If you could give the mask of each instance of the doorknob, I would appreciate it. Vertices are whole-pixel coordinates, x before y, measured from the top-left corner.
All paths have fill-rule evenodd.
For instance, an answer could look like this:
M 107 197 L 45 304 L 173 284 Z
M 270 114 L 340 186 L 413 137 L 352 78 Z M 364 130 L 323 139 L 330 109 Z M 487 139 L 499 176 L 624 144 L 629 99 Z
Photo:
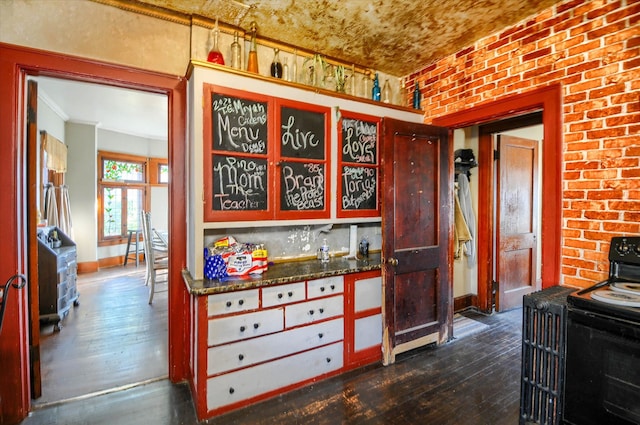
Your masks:
M 0 290 L 0 330 L 1 332 L 5 309 L 7 304 L 8 296 L 8 291 L 11 286 L 17 289 L 21 289 L 26 285 L 27 281 L 26 277 L 21 274 L 16 274 L 10 278 Z
M 398 260 L 395 258 L 391 258 L 387 260 L 387 263 L 395 267 L 396 266 L 398 265 Z

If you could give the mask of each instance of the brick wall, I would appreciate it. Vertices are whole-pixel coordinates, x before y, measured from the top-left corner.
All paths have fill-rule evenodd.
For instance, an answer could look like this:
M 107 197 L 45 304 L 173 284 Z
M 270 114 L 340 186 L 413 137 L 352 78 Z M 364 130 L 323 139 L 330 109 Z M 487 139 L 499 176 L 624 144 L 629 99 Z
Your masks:
M 480 40 L 473 45 L 435 63 L 409 77 L 407 88 L 413 88 L 416 78 L 420 83 L 425 122 L 430 123 L 433 119 L 505 96 L 526 92 L 532 89 L 560 83 L 563 91 L 563 119 L 562 248 L 561 275 L 563 284 L 585 287 L 605 278 L 608 271 L 608 242 L 612 236 L 640 234 L 640 0 L 590 1 L 571 0 L 561 2 L 547 10 L 499 33 Z

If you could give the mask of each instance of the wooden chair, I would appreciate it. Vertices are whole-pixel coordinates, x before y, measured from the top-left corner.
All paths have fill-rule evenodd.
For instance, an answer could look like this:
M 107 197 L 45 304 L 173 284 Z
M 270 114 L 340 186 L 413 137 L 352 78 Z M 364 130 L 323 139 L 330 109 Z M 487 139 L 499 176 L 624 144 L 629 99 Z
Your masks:
M 148 303 L 152 304 L 154 293 L 157 292 L 156 284 L 158 283 L 158 271 L 164 271 L 164 277 L 163 281 L 168 283 L 168 246 L 164 237 L 152 228 L 151 223 L 151 212 L 141 211 L 141 219 L 146 270 L 145 275 L 145 285 L 149 285 L 149 296 Z

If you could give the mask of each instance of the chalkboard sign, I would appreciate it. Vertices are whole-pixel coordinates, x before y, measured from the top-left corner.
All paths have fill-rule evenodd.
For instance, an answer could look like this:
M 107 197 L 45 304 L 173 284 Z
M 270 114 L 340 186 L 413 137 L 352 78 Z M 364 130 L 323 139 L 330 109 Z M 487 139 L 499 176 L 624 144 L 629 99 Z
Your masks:
M 213 211 L 258 211 L 267 210 L 268 194 L 267 159 L 245 158 L 237 156 L 213 155 L 212 183 Z
M 268 121 L 268 106 L 267 102 L 239 98 L 223 94 L 214 93 L 212 99 L 212 110 L 213 150 L 259 154 L 267 154 Z
M 341 169 L 341 208 L 344 210 L 375 210 L 377 207 L 377 183 L 378 177 L 377 172 L 377 168 L 373 167 L 343 165 Z
M 307 211 L 324 210 L 325 206 L 325 169 L 324 164 L 315 163 L 285 162 L 280 163 L 280 209 L 284 211 Z
M 342 142 L 341 146 L 343 162 L 373 164 L 377 164 L 377 148 L 378 136 L 377 131 L 378 127 L 376 122 L 370 122 L 358 119 L 346 118 L 342 117 Z
M 281 106 L 281 121 L 280 138 L 281 156 L 290 158 L 325 159 L 325 114 L 313 111 L 297 109 Z

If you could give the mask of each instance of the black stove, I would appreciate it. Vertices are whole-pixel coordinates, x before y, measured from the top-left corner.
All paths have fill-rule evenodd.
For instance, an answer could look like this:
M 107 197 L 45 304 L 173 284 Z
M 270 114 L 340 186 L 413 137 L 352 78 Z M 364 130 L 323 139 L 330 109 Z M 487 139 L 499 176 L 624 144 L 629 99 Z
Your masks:
M 580 425 L 640 424 L 640 237 L 616 237 L 611 240 L 609 255 L 610 270 L 608 279 L 586 289 L 570 294 L 567 298 L 567 330 L 564 405 L 563 419 L 565 424 Z

